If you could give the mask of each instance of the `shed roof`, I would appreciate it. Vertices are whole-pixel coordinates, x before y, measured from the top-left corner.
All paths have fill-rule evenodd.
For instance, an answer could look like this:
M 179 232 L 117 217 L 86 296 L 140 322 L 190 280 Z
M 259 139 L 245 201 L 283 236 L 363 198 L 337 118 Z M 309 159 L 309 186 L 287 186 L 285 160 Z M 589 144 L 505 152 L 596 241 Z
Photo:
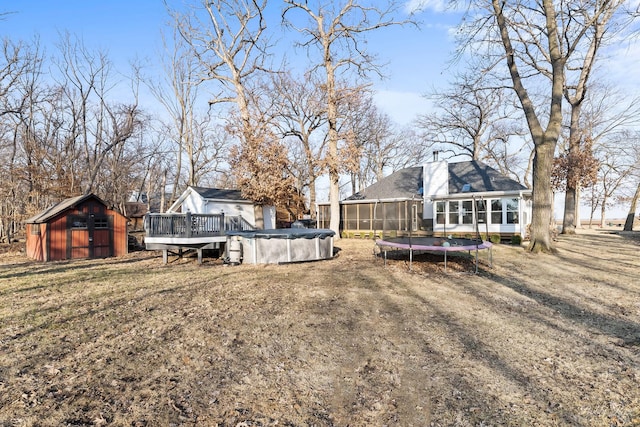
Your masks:
M 31 224 L 44 223 L 64 212 L 91 198 L 95 199 L 106 206 L 106 203 L 93 194 L 86 194 L 65 199 L 34 216 L 26 220 L 25 223 Z
M 528 189 L 516 181 L 506 176 L 489 166 L 479 161 L 474 160 L 448 164 L 448 195 L 463 193 L 506 192 L 516 192 Z M 422 197 L 423 177 L 423 166 L 403 168 L 397 171 L 344 200 L 351 201 L 360 200 L 409 199 L 416 196 Z

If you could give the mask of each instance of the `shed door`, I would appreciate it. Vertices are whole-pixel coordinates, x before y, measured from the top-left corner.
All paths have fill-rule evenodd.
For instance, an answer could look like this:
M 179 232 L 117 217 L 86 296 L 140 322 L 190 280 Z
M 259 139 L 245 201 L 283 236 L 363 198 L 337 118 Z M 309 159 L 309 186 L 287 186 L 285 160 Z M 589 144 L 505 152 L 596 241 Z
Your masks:
M 100 258 L 112 256 L 113 252 L 112 235 L 112 228 L 113 218 L 105 215 L 85 214 L 83 215 L 73 215 L 69 216 L 68 229 L 68 234 L 67 257 L 71 259 L 84 258 Z
M 103 258 L 113 256 L 113 216 L 97 216 L 90 215 L 90 225 L 89 230 L 90 236 L 89 249 L 91 258 Z

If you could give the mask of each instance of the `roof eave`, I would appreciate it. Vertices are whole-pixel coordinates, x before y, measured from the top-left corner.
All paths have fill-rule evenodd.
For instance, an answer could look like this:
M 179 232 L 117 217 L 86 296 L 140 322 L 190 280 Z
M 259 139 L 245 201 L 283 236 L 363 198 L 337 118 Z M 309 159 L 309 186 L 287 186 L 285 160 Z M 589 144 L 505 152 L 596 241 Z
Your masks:
M 531 195 L 532 190 L 528 189 L 522 189 L 520 190 L 498 191 L 472 192 L 458 193 L 443 195 L 426 195 L 424 198 L 434 200 L 458 199 L 465 198 L 491 197 L 510 196 Z

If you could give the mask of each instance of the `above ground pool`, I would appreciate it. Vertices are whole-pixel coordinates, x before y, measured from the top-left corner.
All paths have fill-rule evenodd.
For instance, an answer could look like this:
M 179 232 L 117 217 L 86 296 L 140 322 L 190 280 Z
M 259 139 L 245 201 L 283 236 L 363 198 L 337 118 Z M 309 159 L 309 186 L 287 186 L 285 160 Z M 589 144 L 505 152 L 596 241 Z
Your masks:
M 334 231 L 326 229 L 287 228 L 283 229 L 254 230 L 246 231 L 227 231 L 226 257 L 236 264 L 235 257 L 239 256 L 244 264 L 273 264 L 322 260 L 333 258 L 333 241 Z M 234 251 L 239 250 L 239 255 Z

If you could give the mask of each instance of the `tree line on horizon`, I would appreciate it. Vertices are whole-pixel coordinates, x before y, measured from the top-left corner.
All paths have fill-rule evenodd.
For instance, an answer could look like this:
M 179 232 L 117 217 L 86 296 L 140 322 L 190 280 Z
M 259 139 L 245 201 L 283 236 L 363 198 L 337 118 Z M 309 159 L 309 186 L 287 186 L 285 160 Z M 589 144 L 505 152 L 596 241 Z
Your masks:
M 428 93 L 435 111 L 416 118 L 411 127 L 400 127 L 376 106 L 370 81 L 383 70 L 365 44 L 367 35 L 389 27 L 421 25 L 403 14 L 397 2 L 380 8 L 369 2 L 353 0 L 338 2 L 282 0 L 278 28 L 290 32 L 295 47 L 306 52 L 306 67 L 288 65 L 285 57 L 276 68 L 270 41 L 274 24 L 267 25 L 266 0 L 218 0 L 211 2 L 194 1 L 182 10 L 166 9 L 174 24 L 164 32 L 164 53 L 154 68 L 162 71 L 152 75 L 144 65 L 134 64 L 126 75 L 115 69 L 107 53 L 88 49 L 74 34 L 62 34 L 53 53 L 45 52 L 37 38 L 30 42 L 4 38 L 0 55 L 0 152 L 5 160 L 0 167 L 0 238 L 6 241 L 21 231 L 22 220 L 69 196 L 94 193 L 126 214 L 126 203 L 132 195 L 145 193 L 163 209 L 189 185 L 239 188 L 247 198 L 287 209 L 295 195 L 304 194 L 307 207 L 313 214 L 319 178 L 328 178 L 332 229 L 339 227 L 339 199 L 354 193 L 394 171 L 427 161 L 434 150 L 448 156 L 482 161 L 533 189 L 531 251 L 551 251 L 550 229 L 554 191 L 566 193 L 563 229 L 568 233 L 576 231 L 581 201 L 603 216 L 612 203 L 628 202 L 632 220 L 640 186 L 640 141 L 637 100 L 616 93 L 615 86 L 598 75 L 598 60 L 606 46 L 632 37 L 637 15 L 625 1 L 592 1 L 577 3 L 476 1 L 464 3 L 468 11 L 459 28 L 456 53 L 459 66 L 447 86 Z

